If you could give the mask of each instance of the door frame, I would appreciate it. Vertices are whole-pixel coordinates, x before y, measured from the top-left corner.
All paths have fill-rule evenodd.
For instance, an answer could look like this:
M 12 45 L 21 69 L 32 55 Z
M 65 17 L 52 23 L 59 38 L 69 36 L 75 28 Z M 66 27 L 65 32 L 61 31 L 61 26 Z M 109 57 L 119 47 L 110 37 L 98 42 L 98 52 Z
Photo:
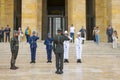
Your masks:
M 22 0 L 14 0 L 14 26 L 13 30 L 18 30 L 19 27 L 22 27 Z
M 68 30 L 68 28 L 67 17 L 62 15 L 48 15 L 47 18 L 47 33 L 49 33 L 49 28 L 50 30 L 49 25 L 49 18 L 53 18 L 51 19 L 56 18 L 61 18 L 61 27 L 62 31 Z M 53 26 L 55 25 L 51 24 L 52 26 L 51 25 L 52 29 L 51 27 L 51 32 L 52 38 L 54 36 L 53 31 Z M 64 24 L 63 21 L 63 17 L 64 19 Z M 53 23 L 53 22 L 52 21 L 52 23 Z M 64 29 L 63 30 L 63 28 L 64 28 Z
M 88 2 L 87 2 L 88 0 L 86 0 L 86 31 L 87 31 L 86 36 L 87 36 L 87 40 L 93 40 L 93 30 L 96 25 L 96 17 L 95 14 L 97 13 L 95 12 L 95 0 L 92 0 L 92 3 L 89 3 L 89 5 L 88 5 Z M 91 7 L 88 6 L 92 5 Z M 92 12 L 91 11 L 92 11 Z M 91 12 L 91 13 L 90 13 Z
M 42 40 L 44 40 L 46 38 L 47 34 L 48 22 L 47 18 L 49 17 L 47 16 L 54 16 L 59 17 L 62 16 L 60 17 L 65 17 L 65 21 L 66 29 L 64 30 L 68 30 L 68 0 L 65 0 L 65 14 L 63 15 L 49 15 L 47 9 L 48 7 L 47 0 L 42 0 L 42 32 L 41 37 L 42 35 Z

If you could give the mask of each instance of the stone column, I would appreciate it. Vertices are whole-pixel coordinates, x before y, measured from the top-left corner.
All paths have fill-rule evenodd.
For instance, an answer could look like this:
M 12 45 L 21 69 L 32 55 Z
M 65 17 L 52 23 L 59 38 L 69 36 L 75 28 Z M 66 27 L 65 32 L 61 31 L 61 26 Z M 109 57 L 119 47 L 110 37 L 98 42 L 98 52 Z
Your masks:
M 5 26 L 5 22 L 4 24 L 5 20 L 5 0 L 0 0 L 0 27 L 4 27 Z
M 11 36 L 12 34 L 13 30 L 12 32 L 13 28 L 14 17 L 13 19 L 14 13 L 14 0 L 0 0 L 0 27 L 6 27 L 6 25 L 9 25 L 11 28 Z
M 41 37 L 39 38 L 42 39 L 42 0 L 37 0 L 37 30 L 39 34 L 37 34 Z
M 106 12 L 107 10 L 107 17 L 106 15 L 107 21 L 107 25 L 111 25 L 112 23 L 112 0 L 107 0 L 107 7 Z
M 6 27 L 7 23 L 11 28 L 11 30 L 13 30 L 13 25 L 14 27 L 13 23 L 14 25 L 14 0 L 2 0 L 0 1 L 5 1 L 5 13 L 4 24 Z M 14 31 L 12 31 L 12 32 L 13 32 Z
M 73 24 L 75 26 L 76 30 L 75 32 L 77 33 L 83 25 L 84 26 L 86 27 L 86 0 L 68 0 L 68 29 L 69 29 L 71 24 Z
M 42 31 L 42 36 L 41 34 L 43 41 L 45 39 L 47 35 L 47 30 L 48 26 L 47 23 L 48 25 L 47 12 L 47 0 L 43 0 L 42 3 L 42 8 L 43 6 L 42 11 L 42 21 L 41 19 L 42 25 L 42 29 L 41 27 Z
M 32 31 L 37 31 L 37 0 L 22 0 L 22 28 L 24 33 L 26 28 L 28 25 Z
M 100 30 L 100 41 L 107 41 L 106 30 L 108 24 L 107 23 L 107 0 L 98 0 L 94 1 L 97 3 L 95 3 L 96 7 L 96 13 L 95 11 L 96 17 L 96 26 L 98 26 Z
M 37 31 L 38 32 L 38 36 L 40 37 L 41 40 L 42 35 L 41 37 L 42 29 L 42 25 L 41 27 L 42 23 L 42 0 L 22 0 L 22 28 L 24 33 L 27 26 L 29 26 L 30 27 L 32 31 Z

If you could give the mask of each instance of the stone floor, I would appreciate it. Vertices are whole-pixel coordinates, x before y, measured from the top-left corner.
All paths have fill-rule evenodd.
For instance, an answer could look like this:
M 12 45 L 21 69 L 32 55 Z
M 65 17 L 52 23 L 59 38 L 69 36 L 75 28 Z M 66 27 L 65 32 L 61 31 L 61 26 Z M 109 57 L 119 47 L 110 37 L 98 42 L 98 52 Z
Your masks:
M 19 68 L 18 70 L 14 71 L 13 71 L 9 69 L 10 65 L 10 59 L 11 55 L 9 47 L 10 46 L 9 43 L 0 43 L 0 80 L 120 80 L 120 44 L 117 49 L 112 49 L 112 44 L 105 43 L 101 43 L 98 45 L 90 41 L 87 41 L 83 46 L 83 57 L 82 59 L 83 63 L 81 64 L 77 64 L 76 62 L 75 49 L 74 44 L 70 44 L 70 63 L 68 64 L 64 64 L 64 74 L 60 75 L 55 74 L 55 62 L 54 53 L 53 56 L 53 63 L 51 64 L 46 63 L 46 54 L 45 47 L 40 41 L 38 44 L 37 55 L 37 59 L 36 64 L 30 64 L 30 55 L 29 44 L 22 42 L 20 43 L 20 47 L 19 54 L 17 60 L 17 64 L 16 64 Z

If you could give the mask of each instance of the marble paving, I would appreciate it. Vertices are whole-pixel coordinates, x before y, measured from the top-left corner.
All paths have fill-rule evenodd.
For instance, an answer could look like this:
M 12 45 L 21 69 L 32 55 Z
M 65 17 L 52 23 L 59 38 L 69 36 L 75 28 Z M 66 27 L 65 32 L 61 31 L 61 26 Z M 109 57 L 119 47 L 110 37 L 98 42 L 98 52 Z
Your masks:
M 19 68 L 18 70 L 11 70 L 9 69 L 10 65 L 10 59 L 11 55 L 10 51 L 10 47 L 9 43 L 0 43 L 0 80 L 120 80 L 120 46 L 119 44 L 117 49 L 112 49 L 112 44 L 104 43 L 100 43 L 100 45 L 96 45 L 94 42 L 88 41 L 83 45 L 83 47 L 82 64 L 80 64 L 76 63 L 75 49 L 74 44 L 70 44 L 70 60 L 69 58 L 70 63 L 67 64 L 66 62 L 64 65 L 64 74 L 60 75 L 55 74 L 55 59 L 54 54 L 53 52 L 53 57 L 52 61 L 54 62 L 48 64 L 47 62 L 46 64 L 46 54 L 45 47 L 42 42 L 39 42 L 38 45 L 36 61 L 36 64 L 30 64 L 30 53 L 29 44 L 22 42 L 20 44 L 20 48 L 19 53 L 16 64 Z

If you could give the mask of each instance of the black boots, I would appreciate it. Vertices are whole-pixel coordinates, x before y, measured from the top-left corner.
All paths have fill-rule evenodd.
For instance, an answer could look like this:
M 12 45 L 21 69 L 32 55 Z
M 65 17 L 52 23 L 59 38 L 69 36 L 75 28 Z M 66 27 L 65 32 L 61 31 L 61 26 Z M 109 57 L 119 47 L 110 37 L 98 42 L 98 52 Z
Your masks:
M 69 63 L 68 59 L 64 59 L 64 63 Z
M 10 67 L 11 70 L 15 70 L 19 68 L 15 66 L 16 67 Z
M 52 63 L 52 61 L 47 61 L 47 63 Z
M 15 70 L 19 68 L 17 67 L 16 67 L 12 62 L 11 65 L 10 69 L 13 70 Z
M 63 74 L 63 71 L 62 70 L 58 70 L 54 73 L 59 74 Z
M 82 63 L 81 59 L 79 59 L 78 58 L 77 63 Z
M 59 70 L 58 70 L 54 73 L 59 74 Z
M 30 63 L 37 63 L 35 61 L 31 61 Z

